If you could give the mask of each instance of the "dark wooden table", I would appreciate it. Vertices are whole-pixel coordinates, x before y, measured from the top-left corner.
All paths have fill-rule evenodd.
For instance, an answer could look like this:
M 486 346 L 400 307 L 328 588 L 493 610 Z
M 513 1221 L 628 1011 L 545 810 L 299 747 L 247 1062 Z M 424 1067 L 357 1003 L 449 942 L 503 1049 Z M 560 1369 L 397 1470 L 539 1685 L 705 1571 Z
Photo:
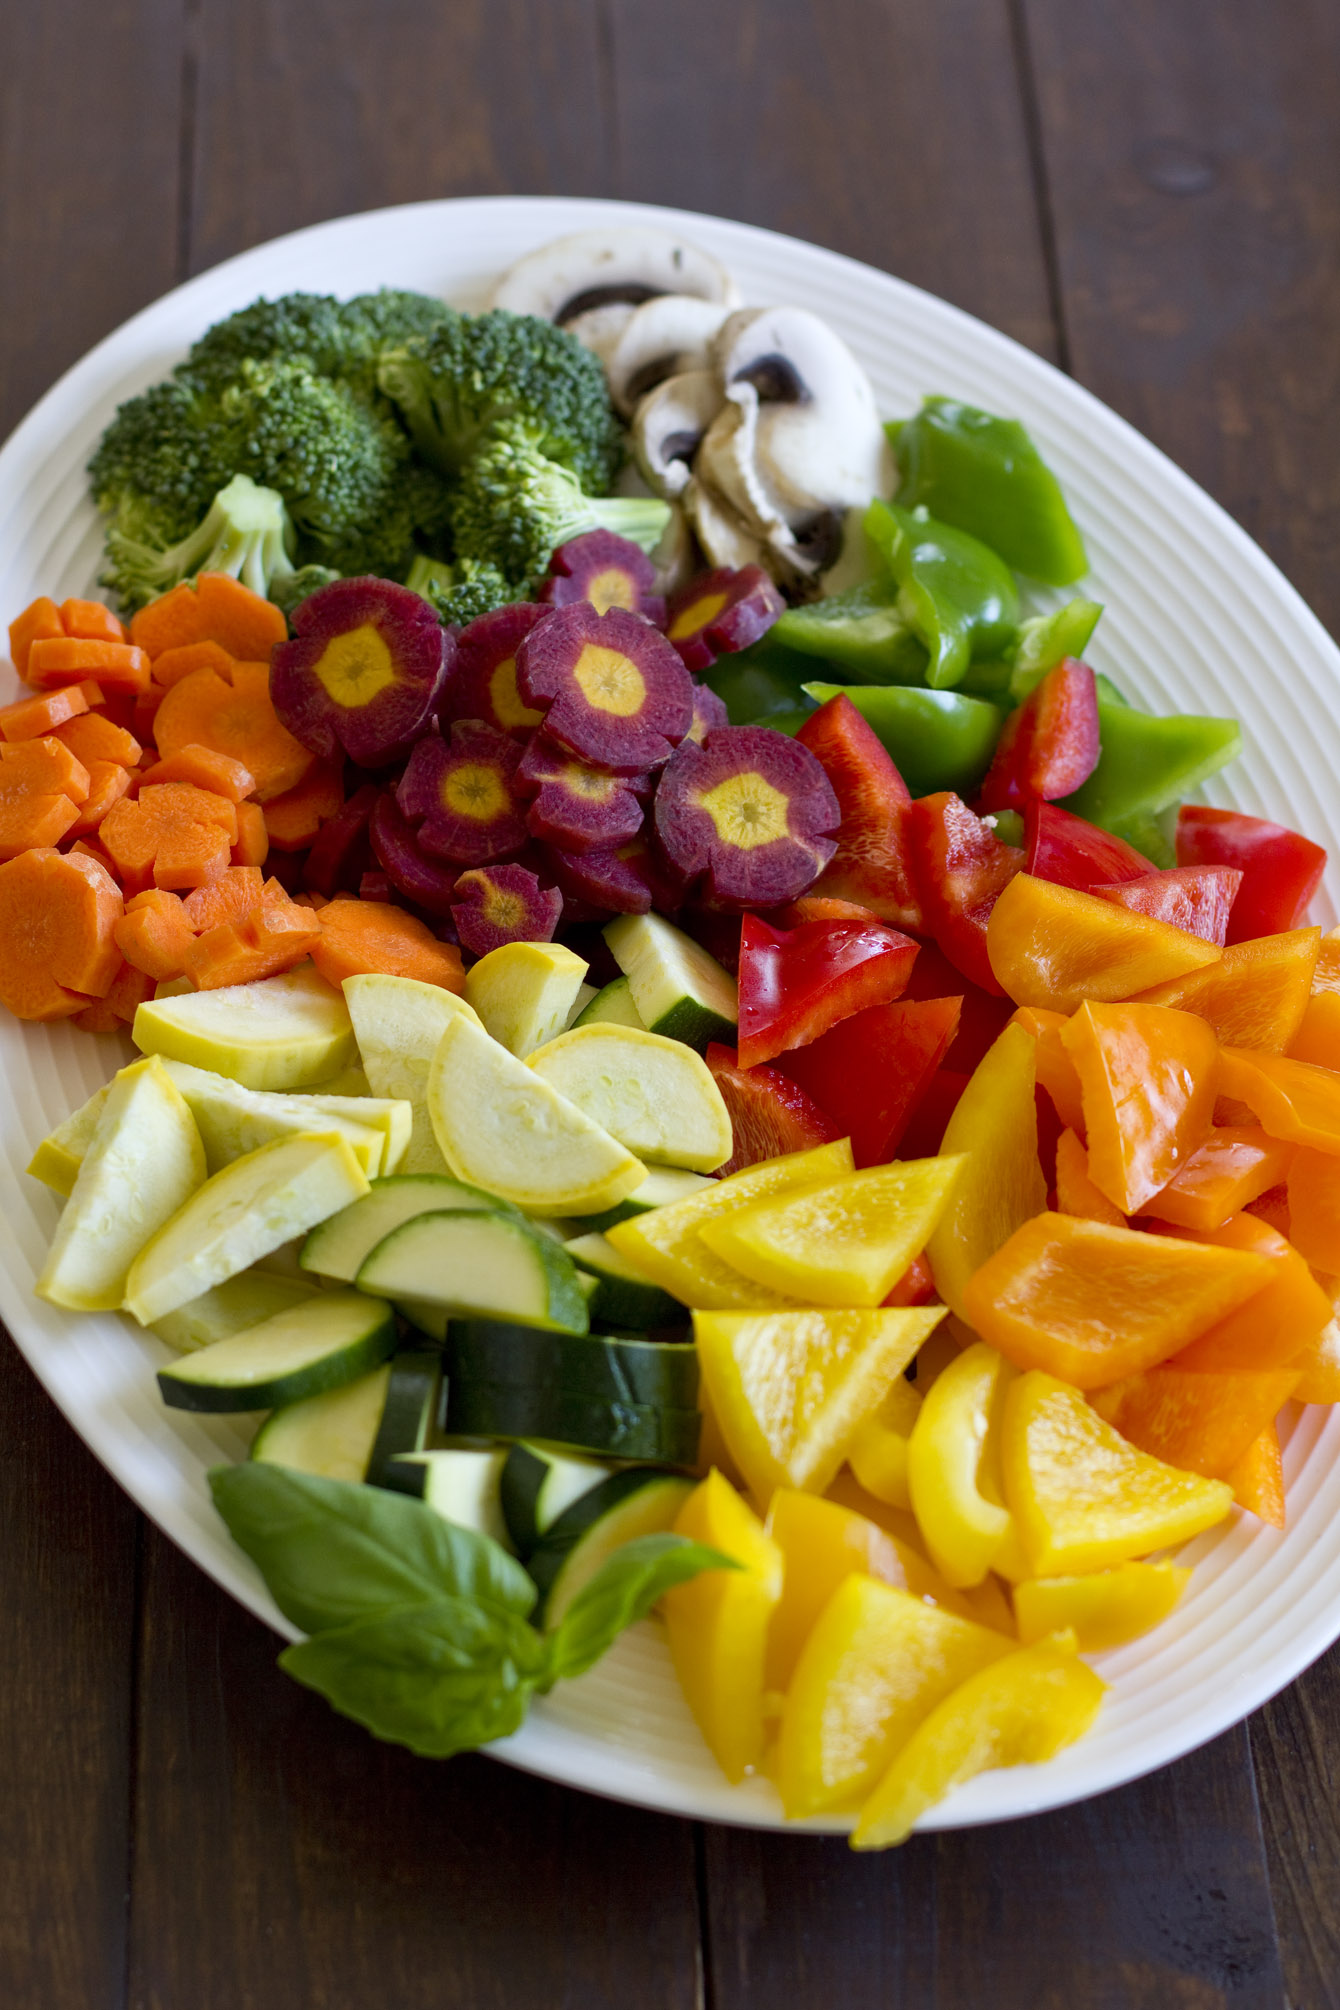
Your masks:
M 766 224 L 850 253 L 946 296 L 1061 364 L 1163 446 L 1260 539 L 1334 631 L 1339 626 L 1340 8 L 1320 0 L 534 0 L 3 0 L 0 35 L 0 431 L 101 335 L 177 281 L 267 237 L 328 216 L 415 198 L 500 192 L 599 194 L 676 204 Z M 917 1839 L 898 1854 L 855 1859 L 841 1843 L 705 1828 L 559 1790 L 477 1757 L 441 1767 L 377 1745 L 274 1670 L 276 1643 L 144 1522 L 83 1448 L 4 1338 L 0 1355 L 0 2006 L 13 2010 L 669 2010 L 978 2010 L 1324 2010 L 1340 2001 L 1340 1651 L 1248 1723 L 1166 1771 L 1087 1806 L 1002 1828 Z

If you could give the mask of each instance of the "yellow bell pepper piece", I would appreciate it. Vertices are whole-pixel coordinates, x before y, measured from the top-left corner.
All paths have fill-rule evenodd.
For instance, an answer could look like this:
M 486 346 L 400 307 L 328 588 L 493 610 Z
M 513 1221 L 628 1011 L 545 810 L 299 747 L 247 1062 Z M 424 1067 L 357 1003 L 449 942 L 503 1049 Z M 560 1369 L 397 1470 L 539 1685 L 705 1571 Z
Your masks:
M 1001 1557 L 1011 1533 L 1011 1516 L 1005 1504 L 999 1476 L 998 1440 L 1006 1390 L 1016 1371 L 993 1349 L 978 1341 L 943 1370 L 925 1398 L 909 1440 L 907 1474 L 912 1506 L 932 1561 L 949 1584 L 960 1588 L 980 1584 Z
M 912 1507 L 907 1475 L 909 1438 L 923 1404 L 916 1388 L 903 1377 L 899 1377 L 873 1418 L 855 1435 L 847 1459 L 860 1485 L 877 1498 L 901 1509 Z
M 830 1182 L 853 1170 L 850 1140 L 843 1139 L 805 1152 L 789 1154 L 747 1168 L 687 1198 L 619 1222 L 606 1231 L 609 1241 L 653 1280 L 688 1307 L 720 1310 L 794 1306 L 802 1302 L 750 1281 L 708 1247 L 700 1232 L 704 1224 L 783 1192 Z
M 851 1841 L 853 1849 L 879 1849 L 904 1841 L 922 1815 L 957 1786 L 991 1768 L 1044 1761 L 1082 1735 L 1097 1714 L 1107 1685 L 1075 1655 L 1075 1635 L 1062 1634 L 1012 1652 L 966 1680 L 918 1724 L 861 1810 Z
M 688 1497 L 675 1520 L 674 1530 L 738 1560 L 740 1570 L 709 1570 L 667 1593 L 662 1603 L 674 1666 L 687 1701 L 710 1749 L 730 1781 L 737 1782 L 762 1762 L 765 1734 L 763 1707 L 765 1655 L 769 1623 L 782 1591 L 784 1560 L 753 1511 L 720 1474 L 713 1471 Z
M 1036 1369 L 1018 1376 L 1007 1391 L 1000 1449 L 1005 1498 L 1014 1516 L 1032 1576 L 1061 1577 L 1099 1570 L 1187 1540 L 1228 1516 L 1233 1492 L 1226 1483 L 1185 1472 L 1132 1447 L 1096 1413 L 1079 1390 Z
M 921 1599 L 929 1599 L 945 1609 L 1014 1637 L 1016 1630 L 1012 1607 L 998 1578 L 990 1574 L 978 1587 L 950 1588 L 932 1564 L 914 1516 L 908 1511 L 889 1505 L 863 1489 L 850 1469 L 845 1466 L 822 1496 L 872 1521 L 893 1538 L 906 1572 L 906 1588 Z
M 775 1761 L 775 1780 L 788 1817 L 859 1806 L 919 1722 L 969 1675 L 1012 1651 L 1013 1643 L 1005 1636 L 926 1603 L 909 1593 L 862 1575 L 850 1575 L 840 1584 L 809 1634 L 787 1692 Z
M 836 1475 L 858 1430 L 878 1407 L 945 1309 L 940 1306 L 845 1311 L 825 1310 L 744 1313 L 694 1312 L 694 1330 L 700 1370 L 721 1434 L 753 1494 L 763 1504 L 780 1485 L 822 1494 Z
M 965 1160 L 960 1155 L 886 1164 L 855 1172 L 833 1183 L 779 1196 L 704 1223 L 700 1232 L 707 1246 L 750 1279 L 814 1305 L 877 1308 L 924 1246 L 943 1213 Z
M 1167 1617 L 1178 1604 L 1192 1573 L 1188 1568 L 1166 1561 L 1155 1563 L 1132 1561 L 1108 1570 L 1083 1575 L 1030 1580 L 1015 1585 L 1013 1595 L 1019 1638 L 1028 1645 L 1060 1630 L 1074 1631 L 1081 1652 L 1095 1652 L 1121 1645 L 1144 1634 Z
M 797 1660 L 815 1622 L 840 1584 L 855 1572 L 906 1590 L 906 1572 L 894 1539 L 866 1517 L 825 1498 L 781 1487 L 773 1495 L 764 1528 L 782 1554 L 784 1569 L 782 1595 L 772 1614 L 768 1638 L 765 1683 L 767 1690 L 784 1691 L 789 1685 Z
M 967 1154 L 967 1162 L 926 1249 L 938 1292 L 959 1318 L 965 1318 L 964 1290 L 973 1273 L 1027 1220 L 1045 1210 L 1048 1190 L 1039 1164 L 1035 1097 L 1036 1042 L 1021 1024 L 1009 1023 L 979 1064 L 948 1122 L 940 1155 Z

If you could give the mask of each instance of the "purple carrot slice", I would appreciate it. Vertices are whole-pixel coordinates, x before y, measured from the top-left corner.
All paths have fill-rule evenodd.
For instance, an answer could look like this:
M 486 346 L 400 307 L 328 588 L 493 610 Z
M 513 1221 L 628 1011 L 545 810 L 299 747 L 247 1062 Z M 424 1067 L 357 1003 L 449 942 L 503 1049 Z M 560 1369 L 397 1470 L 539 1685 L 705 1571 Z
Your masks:
M 551 941 L 564 909 L 563 895 L 554 887 L 542 887 L 537 874 L 514 862 L 474 868 L 460 875 L 456 883 L 456 898 L 451 911 L 460 946 L 478 957 L 513 941 Z
M 380 792 L 374 783 L 365 783 L 355 791 L 336 814 L 322 825 L 308 852 L 301 874 L 304 888 L 330 898 L 338 891 L 355 889 L 372 862 L 368 828 L 373 807 Z
M 555 550 L 549 562 L 549 575 L 539 589 L 539 598 L 551 607 L 586 600 L 602 615 L 615 607 L 639 614 L 658 627 L 665 627 L 666 599 L 653 591 L 657 572 L 650 558 L 637 545 L 606 529 L 595 529 L 569 541 Z
M 517 602 L 479 617 L 463 628 L 457 637 L 454 663 L 445 686 L 439 716 L 444 725 L 456 719 L 480 719 L 502 732 L 524 736 L 538 726 L 544 714 L 521 699 L 517 687 L 516 656 L 520 644 L 550 610 L 533 602 Z
M 368 577 L 337 580 L 306 597 L 293 612 L 294 637 L 276 645 L 271 656 L 270 692 L 278 718 L 300 743 L 326 760 L 344 752 L 361 767 L 378 768 L 408 752 L 435 711 L 454 655 L 455 643 L 423 597 L 388 580 Z
M 575 759 L 538 732 L 533 738 L 516 772 L 515 784 L 519 793 L 532 798 L 526 813 L 527 828 L 533 837 L 564 851 L 581 852 L 611 847 L 636 835 L 642 826 L 644 811 L 639 795 L 645 795 L 649 777 L 619 777 Z
M 669 599 L 666 624 L 667 635 L 688 668 L 696 672 L 709 668 L 719 655 L 740 651 L 760 639 L 784 611 L 786 602 L 777 587 L 760 566 L 752 565 L 740 569 L 718 568 L 691 579 Z
M 369 833 L 373 854 L 393 889 L 434 917 L 448 916 L 459 871 L 458 865 L 445 866 L 431 857 L 418 845 L 412 828 L 398 808 L 392 790 L 381 791 L 370 818 Z
M 549 849 L 546 857 L 565 900 L 580 901 L 607 913 L 645 913 L 654 908 L 663 913 L 676 913 L 683 897 L 684 884 L 649 845 L 643 833 L 621 845 L 582 854 Z
M 728 708 L 718 694 L 705 685 L 695 685 L 693 697 L 693 720 L 686 737 L 701 746 L 708 732 L 729 724 Z
M 380 870 L 370 870 L 363 873 L 358 886 L 358 898 L 364 901 L 388 904 L 393 902 L 393 891 L 391 883 L 385 872 Z
M 619 774 L 634 775 L 662 765 L 692 723 L 692 682 L 673 646 L 643 618 L 618 607 L 601 615 L 585 600 L 555 609 L 525 637 L 516 656 L 519 693 L 528 704 L 547 707 L 544 724 L 548 737 L 579 758 Z
M 833 855 L 841 811 L 824 769 L 807 747 L 780 732 L 761 726 L 726 726 L 712 730 L 701 747 L 686 739 L 660 777 L 654 807 L 654 830 L 664 856 L 690 881 L 702 880 L 700 899 L 726 909 L 766 908 L 800 896 Z
M 427 734 L 415 748 L 395 792 L 399 808 L 413 826 L 419 847 L 430 855 L 465 865 L 483 865 L 518 852 L 527 840 L 524 809 L 513 784 L 522 751 L 517 741 L 479 720 L 458 720 L 452 725 L 450 742 Z

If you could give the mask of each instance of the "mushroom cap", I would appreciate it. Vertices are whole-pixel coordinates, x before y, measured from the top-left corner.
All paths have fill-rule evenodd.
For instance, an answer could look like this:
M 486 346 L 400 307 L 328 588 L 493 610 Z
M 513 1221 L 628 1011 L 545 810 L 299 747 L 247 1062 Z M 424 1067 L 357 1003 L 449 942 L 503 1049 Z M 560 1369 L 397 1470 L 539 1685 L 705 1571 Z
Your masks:
M 567 327 L 591 310 L 618 304 L 634 307 L 662 294 L 691 295 L 733 307 L 739 296 L 730 274 L 720 262 L 676 234 L 647 226 L 617 226 L 572 234 L 553 241 L 522 257 L 505 273 L 494 290 L 491 305 L 516 312 L 538 315 Z
M 646 394 L 669 377 L 710 368 L 712 341 L 730 311 L 725 304 L 685 294 L 665 294 L 632 309 L 605 361 L 611 395 L 616 408 L 628 418 Z
M 650 489 L 668 499 L 681 495 L 689 480 L 691 463 L 722 402 L 718 379 L 712 370 L 694 370 L 666 378 L 640 401 L 633 418 L 630 439 L 633 455 Z

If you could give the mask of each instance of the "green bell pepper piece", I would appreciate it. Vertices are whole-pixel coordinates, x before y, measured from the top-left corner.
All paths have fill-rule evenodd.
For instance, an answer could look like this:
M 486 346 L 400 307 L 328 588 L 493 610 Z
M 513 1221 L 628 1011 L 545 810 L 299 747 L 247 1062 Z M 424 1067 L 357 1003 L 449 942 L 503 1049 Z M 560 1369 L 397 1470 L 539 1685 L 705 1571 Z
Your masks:
M 1098 708 L 1102 751 L 1097 767 L 1080 789 L 1061 806 L 1103 828 L 1121 833 L 1142 852 L 1146 846 L 1129 833 L 1135 821 L 1150 818 L 1181 799 L 1242 752 L 1242 732 L 1236 720 L 1193 715 L 1156 716 L 1100 700 Z
M 1018 623 L 1018 595 L 1011 572 L 997 554 L 965 531 L 878 500 L 869 506 L 865 529 L 899 587 L 899 610 L 929 651 L 925 679 L 931 688 L 947 688 L 959 684 L 972 659 L 1000 656 L 1013 645 Z
M 770 632 L 777 643 L 833 664 L 847 679 L 864 683 L 921 683 L 927 670 L 927 651 L 899 610 L 899 585 L 887 574 L 782 613 Z
M 1114 833 L 1150 861 L 1155 868 L 1164 869 L 1175 867 L 1177 861 L 1174 843 L 1170 839 L 1161 818 L 1150 814 L 1136 816 L 1118 826 Z
M 1044 674 L 1067 658 L 1082 658 L 1103 610 L 1102 604 L 1088 599 L 1075 599 L 1053 612 L 1025 620 L 1020 627 L 1018 644 L 1012 659 L 1011 695 L 1020 702 L 1029 695 Z
M 956 692 L 898 685 L 846 687 L 814 681 L 805 685 L 806 692 L 821 704 L 846 689 L 846 695 L 876 733 L 897 766 L 913 796 L 951 790 L 966 798 L 974 795 L 988 767 L 1003 724 L 1003 713 L 996 704 Z
M 1059 485 L 1019 421 L 1000 418 L 942 395 L 924 398 L 919 414 L 886 428 L 896 453 L 901 480 L 896 501 L 907 509 L 922 505 L 940 522 L 958 527 L 986 543 L 1016 571 L 1053 585 L 1068 585 L 1087 572 L 1087 559 L 1082 539 L 1068 511 Z
M 721 657 L 699 680 L 723 699 L 731 724 L 773 723 L 775 716 L 797 712 L 802 715 L 815 708 L 801 687 L 814 673 L 814 659 L 775 642 L 772 631 L 747 650 Z

